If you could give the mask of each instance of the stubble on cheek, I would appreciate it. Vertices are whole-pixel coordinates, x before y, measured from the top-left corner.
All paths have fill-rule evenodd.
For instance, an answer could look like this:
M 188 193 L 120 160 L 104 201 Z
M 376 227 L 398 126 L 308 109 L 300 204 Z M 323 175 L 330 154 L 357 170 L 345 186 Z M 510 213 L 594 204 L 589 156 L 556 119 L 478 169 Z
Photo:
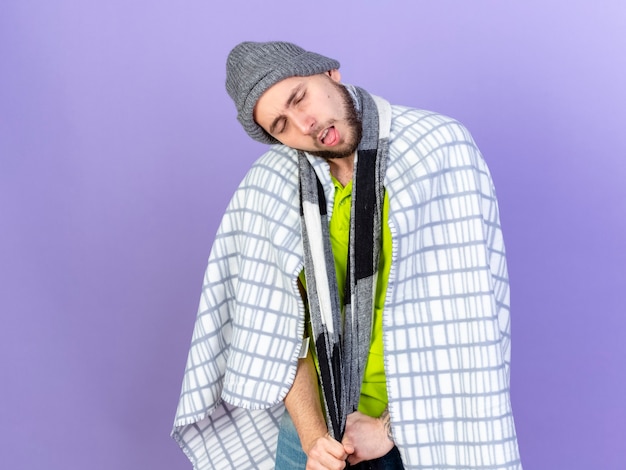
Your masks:
M 347 89 L 342 85 L 336 82 L 332 82 L 342 97 L 342 105 L 347 132 L 344 142 L 340 148 L 329 150 L 324 150 L 309 152 L 310 154 L 324 159 L 335 158 L 345 158 L 351 156 L 357 149 L 362 137 L 362 123 L 358 115 L 351 96 Z

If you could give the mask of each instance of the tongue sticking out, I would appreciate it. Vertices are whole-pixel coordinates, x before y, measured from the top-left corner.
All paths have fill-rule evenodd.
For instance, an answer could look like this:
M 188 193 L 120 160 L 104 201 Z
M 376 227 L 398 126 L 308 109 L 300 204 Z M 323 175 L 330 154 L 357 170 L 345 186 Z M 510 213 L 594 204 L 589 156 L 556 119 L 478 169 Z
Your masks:
M 324 145 L 332 146 L 336 144 L 338 141 L 339 136 L 337 131 L 335 127 L 333 126 L 328 128 L 326 133 L 322 139 L 321 140 Z

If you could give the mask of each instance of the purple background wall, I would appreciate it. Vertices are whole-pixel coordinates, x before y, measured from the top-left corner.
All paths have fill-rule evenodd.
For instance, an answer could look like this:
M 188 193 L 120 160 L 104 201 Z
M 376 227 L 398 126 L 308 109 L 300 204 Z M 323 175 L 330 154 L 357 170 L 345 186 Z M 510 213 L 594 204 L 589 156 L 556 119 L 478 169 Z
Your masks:
M 4 0 L 0 7 L 0 467 L 4 469 L 186 469 L 191 467 L 169 436 L 208 251 L 221 214 L 237 183 L 264 147 L 249 141 L 236 123 L 234 110 L 223 88 L 226 52 L 240 40 L 287 39 L 341 60 L 344 79 L 398 103 L 436 110 L 457 117 L 469 127 L 489 162 L 497 186 L 509 255 L 513 306 L 513 399 L 523 460 L 527 469 L 626 469 L 626 344 L 625 340 L 626 240 L 626 4 L 621 0 L 597 2 L 570 1 L 320 1 L 303 4 L 285 0 L 211 2 L 150 0 L 70 1 Z

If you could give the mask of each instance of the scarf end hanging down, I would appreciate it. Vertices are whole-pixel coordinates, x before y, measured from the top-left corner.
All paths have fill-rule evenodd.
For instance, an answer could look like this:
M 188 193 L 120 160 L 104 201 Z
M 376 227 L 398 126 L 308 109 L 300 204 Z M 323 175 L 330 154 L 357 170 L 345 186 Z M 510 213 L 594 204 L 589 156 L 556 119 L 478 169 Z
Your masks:
M 319 366 L 322 396 L 329 432 L 333 438 L 340 440 L 344 432 L 347 415 L 357 409 L 364 369 L 369 351 L 371 322 L 379 258 L 384 176 L 388 145 L 387 137 L 379 140 L 379 122 L 377 106 L 372 97 L 361 88 L 351 87 L 363 126 L 363 137 L 359 145 L 354 171 L 350 229 L 350 244 L 344 309 L 340 306 L 333 254 L 330 242 L 325 194 L 323 187 L 305 154 L 299 151 L 299 167 L 302 231 L 307 292 L 312 329 Z

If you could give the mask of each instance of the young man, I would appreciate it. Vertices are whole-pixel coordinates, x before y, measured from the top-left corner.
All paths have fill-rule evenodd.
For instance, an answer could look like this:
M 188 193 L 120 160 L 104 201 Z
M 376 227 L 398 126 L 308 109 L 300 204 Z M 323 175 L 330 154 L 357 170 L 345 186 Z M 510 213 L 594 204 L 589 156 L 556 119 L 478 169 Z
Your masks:
M 227 62 L 227 89 L 236 104 L 239 122 L 253 139 L 275 145 L 256 162 L 236 192 L 224 216 L 211 252 L 173 435 L 197 468 L 305 468 L 508 469 L 521 469 L 509 396 L 510 327 L 508 281 L 496 199 L 488 170 L 469 133 L 458 122 L 434 113 L 393 106 L 357 87 L 342 84 L 337 61 L 284 42 L 258 43 L 244 42 L 232 49 Z

